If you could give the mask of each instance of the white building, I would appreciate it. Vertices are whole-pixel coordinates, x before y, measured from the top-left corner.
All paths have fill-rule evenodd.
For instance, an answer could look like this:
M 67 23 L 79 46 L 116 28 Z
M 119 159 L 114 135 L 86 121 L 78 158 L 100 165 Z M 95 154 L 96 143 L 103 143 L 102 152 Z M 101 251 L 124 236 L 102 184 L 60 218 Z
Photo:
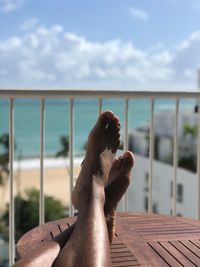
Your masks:
M 173 168 L 171 165 L 154 160 L 153 177 L 153 189 L 152 193 L 153 203 L 153 211 L 157 213 L 164 214 L 171 214 L 172 206 L 172 202 Z M 134 167 L 132 181 L 129 187 L 128 194 L 128 211 L 147 211 L 148 207 L 148 189 L 149 167 L 149 159 L 145 157 L 135 154 L 135 165 Z M 197 218 L 197 204 L 198 198 L 197 175 L 189 171 L 179 168 L 178 167 L 177 178 L 177 215 L 183 216 L 191 218 Z
M 163 111 L 155 114 L 155 140 L 157 137 L 157 160 L 154 160 L 153 165 L 153 211 L 162 214 L 171 214 L 172 208 L 172 194 L 174 170 L 172 164 L 168 164 L 173 162 L 173 146 L 175 113 L 171 111 Z M 149 129 L 148 125 L 145 127 L 141 127 L 133 131 L 130 135 L 130 142 L 133 152 L 135 152 L 136 161 L 133 174 L 133 179 L 128 192 L 128 211 L 147 211 L 148 207 L 148 190 L 149 168 L 149 160 L 148 156 L 149 146 L 148 141 Z M 197 174 L 186 169 L 183 169 L 179 167 L 177 173 L 177 215 L 193 218 L 197 218 L 197 195 Z M 196 113 L 189 111 L 180 112 L 178 127 L 178 149 L 179 159 L 192 157 L 196 160 L 197 148 L 197 142 L 195 130 L 197 126 L 198 115 Z
M 172 162 L 173 158 L 173 144 L 174 134 L 175 116 L 175 112 L 171 111 L 160 111 L 159 113 L 155 113 L 154 125 L 155 143 L 157 142 L 157 151 L 155 151 L 156 159 L 167 163 Z M 198 118 L 198 114 L 187 110 L 180 113 L 178 121 L 178 144 L 179 156 L 184 158 L 193 157 L 195 158 L 197 154 L 197 138 L 196 138 Z M 149 146 L 148 142 L 149 130 L 149 125 L 147 125 L 133 130 L 129 134 L 129 138 L 132 149 L 138 154 L 141 155 L 148 156 Z

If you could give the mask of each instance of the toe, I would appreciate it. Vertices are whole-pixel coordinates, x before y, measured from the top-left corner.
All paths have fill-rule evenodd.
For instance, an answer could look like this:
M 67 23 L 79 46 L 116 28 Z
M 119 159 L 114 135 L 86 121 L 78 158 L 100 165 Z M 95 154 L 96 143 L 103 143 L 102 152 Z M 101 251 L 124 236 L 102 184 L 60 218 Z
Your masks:
M 128 151 L 124 153 L 123 158 L 123 162 L 122 167 L 125 172 L 131 170 L 132 166 L 133 168 L 134 162 L 134 156 L 132 152 Z
M 112 165 L 112 169 L 113 167 L 115 169 L 117 165 L 117 161 L 119 160 L 115 159 L 114 160 L 114 161 Z
M 111 111 L 106 111 L 102 113 L 99 117 L 97 123 L 98 124 L 102 126 L 102 125 L 105 126 L 106 126 L 106 125 L 111 119 L 112 121 L 114 117 L 114 113 Z
M 117 140 L 114 146 L 113 145 L 112 153 L 116 153 L 116 152 L 120 145 L 120 140 Z
M 109 122 L 107 129 L 107 131 L 111 134 L 115 133 L 115 132 L 120 130 L 120 123 L 118 117 L 113 117 Z
M 123 156 L 120 156 L 117 161 L 117 167 L 116 165 L 118 171 L 119 170 L 120 170 L 122 166 L 123 160 Z
M 117 153 L 116 152 L 120 144 L 120 134 L 118 130 L 112 137 L 111 144 L 111 149 L 113 153 Z
M 116 124 L 114 120 L 115 119 L 113 119 L 109 121 L 108 124 L 107 130 L 106 128 L 108 134 L 111 135 L 116 131 Z
M 116 125 L 119 124 L 120 124 L 119 118 L 116 116 L 114 117 L 114 121 Z

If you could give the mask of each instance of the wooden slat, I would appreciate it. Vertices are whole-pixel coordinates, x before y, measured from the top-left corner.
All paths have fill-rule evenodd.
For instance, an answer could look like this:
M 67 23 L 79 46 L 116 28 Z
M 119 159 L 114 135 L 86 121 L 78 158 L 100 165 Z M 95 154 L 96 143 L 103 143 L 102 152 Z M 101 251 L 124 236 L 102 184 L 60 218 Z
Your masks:
M 152 242 L 150 243 L 150 242 L 148 243 L 149 245 L 166 264 L 168 266 L 178 267 L 182 266 L 180 262 L 169 253 L 168 252 L 168 251 L 161 246 L 158 242 Z
M 137 259 L 131 252 L 124 243 L 115 243 L 117 244 L 112 244 L 110 250 L 111 252 L 112 266 L 140 266 L 140 265 Z
M 176 249 L 168 242 L 160 242 L 160 245 L 170 254 L 179 262 L 184 266 L 191 267 L 195 266 L 192 262 L 185 257 L 183 253 Z
M 198 240 L 190 240 L 190 242 L 191 242 L 196 246 L 199 248 L 200 248 L 200 241 Z
M 112 263 L 112 266 L 115 267 L 127 267 L 140 266 L 137 262 L 131 262 L 127 261 L 129 262 L 118 262 Z
M 62 223 L 64 224 L 59 224 L 59 226 L 61 230 L 62 231 L 66 230 L 68 227 L 67 223 Z
M 56 226 L 52 227 L 51 231 L 53 236 L 54 237 L 58 235 L 59 233 L 60 235 L 60 230 L 58 226 L 59 225 L 54 225 Z
M 165 229 L 169 227 L 178 228 L 178 229 L 183 228 L 189 227 L 188 226 L 187 224 L 182 224 L 182 225 L 175 222 L 175 223 L 170 222 L 170 223 L 165 222 L 164 226 L 162 223 L 151 223 L 149 226 L 149 223 L 144 224 L 142 225 L 143 224 L 134 225 L 134 229 L 137 231 L 139 231 L 145 229 L 157 229 L 159 227 L 165 228 Z
M 113 252 L 112 251 L 112 255 L 111 256 L 113 261 L 115 261 L 115 258 L 118 258 L 116 259 L 120 258 L 129 257 L 127 258 L 135 259 L 136 261 L 136 259 L 132 254 L 130 251 L 126 251 L 128 252 L 119 253 L 121 254 Z
M 200 229 L 197 229 L 193 228 L 195 229 L 190 228 L 180 229 L 177 228 L 173 229 L 165 228 L 167 229 L 159 228 L 161 229 L 157 229 L 143 230 L 139 231 L 140 234 L 145 235 L 145 234 L 147 235 L 152 234 L 156 235 L 159 234 L 157 235 L 170 234 L 183 234 L 188 233 L 186 234 L 191 233 L 200 233 Z M 135 231 L 135 228 L 134 229 Z
M 139 262 L 138 264 L 137 259 L 132 259 L 134 258 L 130 255 L 131 256 L 118 255 L 118 257 L 112 257 L 112 256 L 111 254 L 112 259 L 112 263 L 123 262 L 133 262 L 135 265 L 136 261 L 139 266 Z
M 194 264 L 194 265 L 199 266 L 200 266 L 200 259 L 192 252 L 182 244 L 178 241 L 171 241 L 170 243 L 182 254 Z
M 185 246 L 196 255 L 200 258 L 200 248 L 193 244 L 191 241 L 187 240 L 181 240 L 183 241 L 179 241 Z

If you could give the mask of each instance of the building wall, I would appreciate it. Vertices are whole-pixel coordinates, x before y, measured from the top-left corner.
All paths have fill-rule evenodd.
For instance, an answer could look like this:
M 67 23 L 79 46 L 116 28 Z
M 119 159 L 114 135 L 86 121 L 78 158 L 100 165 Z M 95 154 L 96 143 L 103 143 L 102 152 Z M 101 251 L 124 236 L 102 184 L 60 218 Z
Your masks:
M 172 199 L 171 190 L 174 172 L 173 166 L 163 163 L 154 160 L 153 167 L 153 201 L 154 211 L 163 214 L 170 214 L 172 210 Z M 148 191 L 149 160 L 150 159 L 137 155 L 135 155 L 135 163 L 132 180 L 127 194 L 128 198 L 128 211 L 146 211 L 147 207 Z M 190 218 L 197 218 L 197 202 L 198 200 L 197 195 L 198 191 L 197 182 L 197 175 L 189 171 L 179 168 L 178 167 L 177 176 L 177 185 L 179 188 L 179 193 L 177 197 L 177 214 L 183 216 Z M 180 192 L 182 189 L 182 193 Z

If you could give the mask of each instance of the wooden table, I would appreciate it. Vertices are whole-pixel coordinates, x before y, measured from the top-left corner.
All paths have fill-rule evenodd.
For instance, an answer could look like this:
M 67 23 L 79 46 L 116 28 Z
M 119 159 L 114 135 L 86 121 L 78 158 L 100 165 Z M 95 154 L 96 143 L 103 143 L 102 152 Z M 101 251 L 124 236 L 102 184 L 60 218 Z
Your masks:
M 111 254 L 113 266 L 117 267 L 146 266 L 156 266 L 160 267 L 165 266 L 200 266 L 200 222 L 180 217 L 140 213 L 118 213 L 117 218 L 115 238 L 113 243 L 111 246 Z M 36 246 L 41 242 L 45 240 L 49 240 L 56 235 L 71 225 L 75 221 L 75 217 L 51 222 L 39 227 L 33 229 L 23 236 L 19 241 L 17 245 L 17 250 L 22 258 L 30 249 L 30 246 Z

